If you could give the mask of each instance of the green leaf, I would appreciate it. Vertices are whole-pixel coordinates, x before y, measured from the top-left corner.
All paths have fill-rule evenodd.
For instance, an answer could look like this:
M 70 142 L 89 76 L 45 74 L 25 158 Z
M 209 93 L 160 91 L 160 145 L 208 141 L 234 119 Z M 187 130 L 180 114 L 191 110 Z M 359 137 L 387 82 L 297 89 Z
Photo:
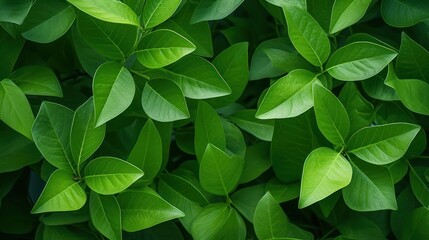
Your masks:
M 42 192 L 39 198 L 31 211 L 34 214 L 46 212 L 63 211 L 72 211 L 77 210 L 84 206 L 86 201 L 87 197 L 84 191 L 78 182 L 74 181 L 73 175 L 66 171 L 61 169 L 58 169 L 51 175 L 47 182 L 45 187 Z
M 134 146 L 129 155 L 127 160 L 134 165 L 139 168 L 145 173 L 142 178 L 143 181 L 150 181 L 157 175 L 161 168 L 162 162 L 162 142 L 161 137 L 156 127 L 151 119 L 148 119 L 142 129 Z
M 335 192 L 347 186 L 350 182 L 352 178 L 352 168 L 349 162 L 339 153 L 329 148 L 321 147 L 314 150 L 310 153 L 305 161 L 303 169 L 301 187 L 299 202 L 298 207 L 303 208 L 308 206 L 325 198 Z
M 106 126 L 102 125 L 98 127 L 95 127 L 94 111 L 93 98 L 91 97 L 75 111 L 71 128 L 70 139 L 70 147 L 73 158 L 76 163 L 78 169 L 80 169 L 83 162 L 85 161 L 99 148 L 103 141 L 105 136 Z
M 427 83 L 429 83 L 429 53 L 427 50 L 412 39 L 405 33 L 403 32 L 401 36 L 401 43 L 396 63 L 396 71 L 399 78 L 414 79 L 418 79 L 423 80 Z
M 143 37 L 138 48 L 137 53 L 137 58 L 139 62 L 143 65 L 148 68 L 160 68 L 168 65 L 175 62 L 184 56 L 189 54 L 193 52 L 196 48 L 194 44 L 184 37 L 175 32 L 171 30 L 165 29 L 161 29 L 150 33 Z
M 299 7 L 291 6 L 287 6 L 283 8 L 288 26 L 288 34 L 294 46 L 301 55 L 308 61 L 315 66 L 322 66 L 324 62 L 328 59 L 331 49 L 329 40 L 326 34 L 315 19 L 307 12 Z
M 253 221 L 256 235 L 257 235 L 258 239 L 267 239 L 274 238 L 289 237 L 289 229 L 286 227 L 289 223 L 288 219 L 283 210 L 273 197 L 268 191 L 260 200 L 256 207 Z
M 72 25 L 76 17 L 76 14 L 72 6 L 62 1 L 38 0 L 32 6 L 28 15 L 20 28 L 21 35 L 28 40 L 40 43 L 48 43 L 56 40 L 65 34 Z
M 353 173 L 352 179 L 349 185 L 342 190 L 344 200 L 348 207 L 356 211 L 375 211 L 391 209 L 392 210 L 396 210 L 397 206 L 394 185 L 389 171 L 384 167 L 371 165 L 362 161 L 357 160 L 351 162 Z
M 237 8 L 242 4 L 244 0 L 217 0 L 213 1 L 209 0 L 201 0 L 195 9 L 191 19 L 191 23 L 196 23 L 200 22 L 205 21 L 219 20 L 225 18 L 233 12 Z
M 237 112 L 230 116 L 230 119 L 242 129 L 250 133 L 256 137 L 262 140 L 267 141 L 271 141 L 272 139 L 274 128 L 274 120 L 262 120 L 255 118 L 256 110 L 251 109 L 247 109 L 243 110 Z
M 19 25 L 23 22 L 27 15 L 32 5 L 32 0 L 3 0 L 0 4 L 0 22 L 7 22 L 14 23 Z
M 378 165 L 388 164 L 397 160 L 405 154 L 412 141 L 420 130 L 420 126 L 407 123 L 392 123 L 390 124 L 380 125 L 363 128 L 351 136 L 347 144 L 347 152 L 352 153 L 366 162 Z
M 94 94 L 94 100 L 96 127 L 97 127 L 116 117 L 128 108 L 131 104 L 134 97 L 135 89 L 134 79 L 129 71 L 120 64 L 113 62 L 107 62 L 100 66 L 97 70 L 95 74 L 92 87 Z
M 184 216 L 183 212 L 173 206 L 160 197 L 155 191 L 147 187 L 138 190 L 126 191 L 118 195 L 117 198 L 122 211 L 122 226 L 125 231 L 132 232 L 138 231 L 144 229 L 149 228 L 160 223 Z
M 388 24 L 395 27 L 408 27 L 414 25 L 423 20 L 429 17 L 429 3 L 425 1 L 413 1 L 391 0 L 383 0 L 381 6 L 381 13 L 384 21 Z
M 206 207 L 200 212 L 192 225 L 191 232 L 193 239 L 233 239 L 242 240 L 246 239 L 246 227 L 243 220 L 234 208 L 230 207 L 224 203 L 216 203 L 218 204 L 213 204 Z
M 312 84 L 318 80 L 315 74 L 306 70 L 299 69 L 291 72 L 286 76 L 281 78 L 272 84 L 263 98 L 256 113 L 256 117 L 260 119 L 267 119 L 288 118 L 297 116 L 305 112 L 313 106 Z
M 115 196 L 106 196 L 100 195 L 94 192 L 91 192 L 89 203 L 90 214 L 92 223 L 93 223 L 95 228 L 106 237 L 111 240 L 121 240 L 122 238 L 121 210 Z
M 186 102 L 182 91 L 179 86 L 175 83 L 169 80 L 161 79 L 157 79 L 155 80 L 146 82 L 142 95 L 142 105 L 144 110 L 149 117 L 157 121 L 164 122 L 170 122 L 189 118 L 190 116 Z
M 429 220 L 429 210 L 423 207 L 420 207 L 413 210 L 407 221 L 403 222 L 404 226 L 402 227 L 404 227 L 401 238 L 399 239 L 409 240 L 414 239 L 412 240 L 425 239 L 429 238 L 429 233 L 427 230 L 429 226 L 428 224 Z
M 228 195 L 236 186 L 240 178 L 241 173 L 243 169 L 244 163 L 243 159 L 236 157 L 232 157 L 227 154 L 214 145 L 209 143 L 200 162 L 199 179 L 200 177 L 201 186 L 207 191 L 214 194 L 221 195 Z
M 46 96 L 63 97 L 63 93 L 59 82 L 54 72 L 50 68 L 38 65 L 29 65 L 22 67 L 12 73 L 9 77 L 23 92 L 24 94 L 31 95 Z
M 226 143 L 226 149 L 225 153 L 226 153 L 233 157 L 237 157 L 240 158 L 240 161 L 244 161 L 245 154 L 246 148 L 246 143 L 244 139 L 243 135 L 240 129 L 232 123 L 223 118 L 221 118 L 222 125 L 225 133 Z
M 299 7 L 305 10 L 307 9 L 307 5 L 306 0 L 264 0 L 274 5 L 279 7 L 283 7 L 292 6 Z
M 344 145 L 349 132 L 350 126 L 350 122 L 349 117 L 346 110 L 343 105 L 333 93 L 318 83 L 313 85 L 314 103 L 314 109 L 316 117 L 317 125 L 324 136 L 332 143 L 338 145 Z
M 265 184 L 259 184 L 253 185 L 248 187 L 242 188 L 234 192 L 231 196 L 231 200 L 233 205 L 240 213 L 244 217 L 250 222 L 253 223 L 255 210 L 257 205 L 259 201 L 264 195 L 266 193 L 265 188 Z
M 97 237 L 89 232 L 89 229 L 82 229 L 74 227 L 66 226 L 43 226 L 43 239 L 47 239 L 66 240 L 74 239 L 85 240 L 92 240 Z
M 83 13 L 79 13 L 77 19 L 77 27 L 79 32 L 86 44 L 90 46 L 98 53 L 103 56 L 114 59 L 123 59 L 129 55 L 130 55 L 137 43 L 137 38 L 138 30 L 135 26 L 111 23 L 102 21 Z
M 25 41 L 23 38 L 14 38 L 10 36 L 9 35 L 9 34 L 0 27 L 0 45 L 2 46 L 0 49 L 0 56 L 2 56 L 0 59 L 0 65 L 2 66 L 0 69 L 0 79 L 2 79 L 7 76 L 11 73 L 24 45 Z
M 396 57 L 397 53 L 393 50 L 384 46 L 370 42 L 354 42 L 342 47 L 337 50 L 332 54 L 327 63 L 326 68 L 329 74 L 334 78 L 345 81 L 354 81 L 367 79 L 375 75 L 381 71 Z
M 272 178 L 267 182 L 266 189 L 275 198 L 278 203 L 281 203 L 296 199 L 299 197 L 300 187 L 300 182 L 296 182 L 287 184 L 281 183 L 278 179 L 274 178 Z
M 143 176 L 143 171 L 131 164 L 118 158 L 110 157 L 100 157 L 93 160 L 85 167 L 84 176 L 85 181 L 89 188 L 96 192 L 100 194 L 106 195 L 119 193 L 129 187 L 133 183 Z
M 344 238 L 342 239 L 368 239 L 381 240 L 386 239 L 386 235 L 375 222 L 369 219 L 369 217 L 365 217 L 355 214 L 351 214 L 340 220 L 341 221 L 337 228 Z
M 390 101 L 399 100 L 399 98 L 396 93 L 394 89 L 384 84 L 385 78 L 386 80 L 386 75 L 387 69 L 374 76 L 365 81 L 362 81 L 362 86 L 366 93 L 372 98 L 381 100 L 386 101 Z
M 162 23 L 171 17 L 176 10 L 179 6 L 182 0 L 146 0 L 142 15 L 143 24 L 145 28 L 152 28 Z
M 32 125 L 34 121 L 34 116 L 29 103 L 27 99 L 24 94 L 19 87 L 14 84 L 11 80 L 7 79 L 0 80 L 0 119 L 10 127 L 21 134 L 28 138 L 28 139 L 33 140 L 31 132 Z
M 59 212 L 55 212 L 47 213 L 43 214 L 40 218 L 40 220 L 44 225 L 49 226 L 71 225 L 72 224 L 81 223 L 89 221 L 90 219 L 88 208 L 84 206 L 80 209 L 75 211 Z
M 186 97 L 196 99 L 204 99 L 218 97 L 227 95 L 231 93 L 231 89 L 217 70 L 212 64 L 203 58 L 191 55 L 187 55 L 176 62 L 161 69 L 153 70 L 147 73 L 149 77 L 157 79 L 162 78 L 171 80 L 178 84 Z
M 425 207 L 429 207 L 429 185 L 427 180 L 426 179 L 426 172 L 427 168 L 426 167 L 418 166 L 413 166 L 409 164 L 409 170 L 410 168 L 409 176 L 411 188 L 414 195 L 420 203 L 421 205 Z
M 39 112 L 33 124 L 32 131 L 34 141 L 37 147 L 47 161 L 51 164 L 60 169 L 63 169 L 68 171 L 72 171 L 72 155 L 70 149 L 70 134 L 73 118 L 73 111 L 59 104 L 44 101 L 40 107 Z
M 195 151 L 198 161 L 201 161 L 206 150 L 208 144 L 211 144 L 222 150 L 226 149 L 226 140 L 225 135 L 222 124 L 218 115 L 216 111 L 208 104 L 202 101 L 198 103 L 197 113 L 195 121 L 195 138 L 194 136 Z
M 385 84 L 393 88 L 394 88 L 402 103 L 410 110 L 417 113 L 425 115 L 429 115 L 429 97 L 427 93 L 429 90 L 429 83 L 416 79 L 399 79 L 395 73 L 392 65 L 389 65 L 388 74 L 385 81 Z
M 66 0 L 80 10 L 90 15 L 95 18 L 108 22 L 133 25 L 138 27 L 140 26 L 138 18 L 136 14 L 125 4 L 119 1 L 109 0 L 100 0 L 102 1 L 94 0 Z
M 249 182 L 257 178 L 271 167 L 270 154 L 270 144 L 266 142 L 260 142 L 250 146 L 247 146 L 245 155 L 244 159 L 244 163 L 243 170 L 239 182 L 244 183 Z
M 329 31 L 330 34 L 333 34 L 342 30 L 354 24 L 360 20 L 364 15 L 370 5 L 372 1 L 370 0 L 335 0 L 332 10 Z

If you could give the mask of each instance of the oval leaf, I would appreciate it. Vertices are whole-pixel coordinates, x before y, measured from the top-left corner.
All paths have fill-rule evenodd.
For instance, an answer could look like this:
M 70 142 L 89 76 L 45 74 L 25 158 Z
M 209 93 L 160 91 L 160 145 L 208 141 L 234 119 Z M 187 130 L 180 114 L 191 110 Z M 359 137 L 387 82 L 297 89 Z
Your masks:
M 135 166 L 127 162 L 117 158 L 111 157 L 99 157 L 89 162 L 85 169 L 84 175 L 86 184 L 94 191 L 100 194 L 106 195 L 119 193 L 129 187 L 133 183 L 143 176 L 143 172 Z
M 135 89 L 134 79 L 129 71 L 120 64 L 113 62 L 107 62 L 98 68 L 95 74 L 93 84 L 94 100 L 96 127 L 101 125 L 114 118 L 127 109 L 130 105 L 134 97 Z
M 100 195 L 92 191 L 90 196 L 89 205 L 91 220 L 95 228 L 106 237 L 111 240 L 121 240 L 122 238 L 121 210 L 117 200 L 116 200 L 115 196 L 108 196 Z
M 146 0 L 142 15 L 143 24 L 145 28 L 152 28 L 160 24 L 165 21 L 172 16 L 179 6 L 182 0 Z
M 49 68 L 44 66 L 34 65 L 28 65 L 20 68 L 11 74 L 9 78 L 25 93 L 23 94 L 31 95 L 46 96 L 63 97 L 63 93 L 59 82 L 54 72 Z
M 367 162 L 378 165 L 388 164 L 397 160 L 405 154 L 412 141 L 420 130 L 420 126 L 407 123 L 393 123 L 382 125 L 374 126 L 363 128 L 351 136 L 347 144 L 347 151 L 354 154 L 361 159 Z
M 352 25 L 361 19 L 370 5 L 372 1 L 370 0 L 335 0 L 332 10 L 329 31 L 330 34 L 333 34 L 342 30 Z
M 189 54 L 195 50 L 196 48 L 194 44 L 184 37 L 173 31 L 166 29 L 162 29 L 149 33 L 148 35 L 144 36 L 140 43 L 139 47 L 137 51 L 137 58 L 139 62 L 143 65 L 148 68 L 160 68 L 168 65 L 175 62 L 184 56 Z
M 397 54 L 394 50 L 371 42 L 353 42 L 337 50 L 332 54 L 327 63 L 326 68 L 329 74 L 336 79 L 346 81 L 354 81 L 367 79 L 375 75 L 385 68 L 396 56 Z
M 301 187 L 299 202 L 298 207 L 303 208 L 315 203 L 327 197 L 333 193 L 345 187 L 350 183 L 352 176 L 352 168 L 349 162 L 339 153 L 329 148 L 321 147 L 314 150 L 310 153 L 305 161 L 303 169 Z
M 39 198 L 35 204 L 31 212 L 34 214 L 46 212 L 63 211 L 72 211 L 77 210 L 84 206 L 86 201 L 87 197 L 84 191 L 79 184 L 80 183 L 73 180 L 73 175 L 66 171 L 61 169 L 58 169 L 51 175 L 47 182 L 45 187 L 42 192 Z

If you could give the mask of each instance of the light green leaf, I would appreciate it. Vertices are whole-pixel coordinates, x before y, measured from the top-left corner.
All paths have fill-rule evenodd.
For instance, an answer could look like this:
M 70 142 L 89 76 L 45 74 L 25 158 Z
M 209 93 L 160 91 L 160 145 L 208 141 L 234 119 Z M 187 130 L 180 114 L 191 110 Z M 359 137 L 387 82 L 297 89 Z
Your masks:
M 343 105 L 333 93 L 318 83 L 313 85 L 314 103 L 314 109 L 316 117 L 317 124 L 320 130 L 325 137 L 332 143 L 338 145 L 344 145 L 349 132 L 350 126 L 350 122 L 349 117 L 346 110 Z
M 162 78 L 171 80 L 178 84 L 186 97 L 196 99 L 204 99 L 218 97 L 227 95 L 231 93 L 231 89 L 217 70 L 212 64 L 203 58 L 191 55 L 187 55 L 176 62 L 161 69 L 158 69 L 147 72 L 148 77 L 157 79 Z
M 370 0 L 335 0 L 332 10 L 329 31 L 330 34 L 333 34 L 342 30 L 354 24 L 362 18 L 370 5 L 372 1 Z
M 77 210 L 84 206 L 87 198 L 85 193 L 81 186 L 73 179 L 73 175 L 66 171 L 61 169 L 58 169 L 51 175 L 47 182 L 45 187 L 42 192 L 39 198 L 31 211 L 34 214 L 46 212 L 63 211 L 72 211 Z
M 344 200 L 348 207 L 356 211 L 375 211 L 391 209 L 392 210 L 396 210 L 397 206 L 394 185 L 389 171 L 384 167 L 371 165 L 362 161 L 356 160 L 351 162 L 353 173 L 352 179 L 349 185 L 342 190 Z
M 194 13 L 191 19 L 191 23 L 196 23 L 204 21 L 219 20 L 225 18 L 233 12 L 237 8 L 242 4 L 244 0 L 214 0 L 216 1 L 208 0 L 201 0 L 198 4 L 194 11 Z
M 91 46 L 96 52 L 103 56 L 114 59 L 123 59 L 130 55 L 137 43 L 138 30 L 135 26 L 111 23 L 102 21 L 83 13 L 79 13 L 77 19 L 77 29 L 87 45 Z
M 284 237 L 289 237 L 289 229 L 286 227 L 289 223 L 288 219 L 282 208 L 280 206 L 268 191 L 260 200 L 256 207 L 253 221 L 256 235 L 257 235 L 258 239 L 266 239 Z
M 363 128 L 351 136 L 347 144 L 347 151 L 354 154 L 361 159 L 367 162 L 378 165 L 388 164 L 397 160 L 405 154 L 412 141 L 420 130 L 420 126 L 407 123 L 392 123 L 390 124 L 380 125 Z
M 148 119 L 142 129 L 134 146 L 129 155 L 127 160 L 134 165 L 139 168 L 145 173 L 141 180 L 146 181 L 150 181 L 157 175 L 161 168 L 162 162 L 162 142 L 161 137 L 156 127 L 151 119 Z
M 246 226 L 243 220 L 236 210 L 224 203 L 216 203 L 218 204 L 213 204 L 206 207 L 201 211 L 195 219 L 191 229 L 191 233 L 193 238 L 202 240 L 217 239 L 231 239 L 242 240 L 246 239 Z
M 70 147 L 73 158 L 76 163 L 78 169 L 80 170 L 81 164 L 85 161 L 99 148 L 103 141 L 105 136 L 106 126 L 102 125 L 98 127 L 95 127 L 94 111 L 93 98 L 91 97 L 75 111 L 71 128 L 70 139 Z
M 107 62 L 100 66 L 96 71 L 93 82 L 94 102 L 95 111 L 96 127 L 97 127 L 116 117 L 128 108 L 131 104 L 134 97 L 135 89 L 134 79 L 129 71 L 121 65 L 115 62 Z
M 100 157 L 93 160 L 85 167 L 84 176 L 85 181 L 88 186 L 94 191 L 100 194 L 106 195 L 119 193 L 129 187 L 133 183 L 143 176 L 143 171 L 131 164 L 118 158 L 110 157 Z
M 19 87 L 14 84 L 11 80 L 7 79 L 0 80 L 0 119 L 10 127 L 21 134 L 28 138 L 28 139 L 33 140 L 31 130 L 34 120 L 34 116 L 29 103 L 26 97 Z
M 65 34 L 72 25 L 76 17 L 76 14 L 72 6 L 62 1 L 43 0 L 39 0 L 34 3 L 20 28 L 21 34 L 26 39 L 39 43 L 48 43 L 56 40 Z
M 121 240 L 122 238 L 121 210 L 115 196 L 109 196 L 100 195 L 92 191 L 91 192 L 89 205 L 91 220 L 95 228 L 106 237 L 111 240 Z
M 7 22 L 14 23 L 19 25 L 23 22 L 27 15 L 32 5 L 32 0 L 3 0 L 0 4 L 0 22 Z
M 429 52 L 423 47 L 416 42 L 411 38 L 404 32 L 403 32 L 401 36 L 401 43 L 396 63 L 396 72 L 399 78 L 406 79 L 419 79 L 429 83 Z
M 262 140 L 267 141 L 271 141 L 272 139 L 274 128 L 274 120 L 263 120 L 255 118 L 256 110 L 252 109 L 247 109 L 243 110 L 237 112 L 230 116 L 230 119 L 242 129 L 250 133 L 256 137 Z
M 260 119 L 267 119 L 288 118 L 297 116 L 305 112 L 313 106 L 312 84 L 318 80 L 315 74 L 306 70 L 299 69 L 293 71 L 276 81 L 268 90 L 262 100 L 256 113 L 256 117 Z
M 199 176 L 202 187 L 207 191 L 214 194 L 221 195 L 227 195 L 235 188 L 238 183 L 241 173 L 243 169 L 244 163 L 243 159 L 236 157 L 232 157 L 227 154 L 215 146 L 209 143 L 200 162 Z
M 118 195 L 117 198 L 122 211 L 122 226 L 125 231 L 133 232 L 148 228 L 158 224 L 164 222 L 177 218 L 183 217 L 184 213 L 167 202 L 163 199 L 153 190 L 147 187 L 138 190 L 126 191 Z
M 99 19 L 103 21 L 122 24 L 127 24 L 136 26 L 140 26 L 138 18 L 136 14 L 125 4 L 120 1 L 110 0 L 66 0 L 80 10 L 90 15 L 95 18 Z
M 160 68 L 175 62 L 184 56 L 189 54 L 193 52 L 196 48 L 194 44 L 184 37 L 175 32 L 171 30 L 164 29 L 160 29 L 150 33 L 143 37 L 137 50 L 137 58 L 139 62 L 143 65 L 148 68 Z
M 327 35 L 314 18 L 307 12 L 299 7 L 291 6 L 287 6 L 283 8 L 288 26 L 288 34 L 294 46 L 301 55 L 308 61 L 315 66 L 322 66 L 324 62 L 328 59 L 331 50 L 330 45 Z
M 220 120 L 219 116 L 215 110 L 208 104 L 202 101 L 198 103 L 197 113 L 195 121 L 195 135 L 194 139 L 195 151 L 198 161 L 201 161 L 209 143 L 213 145 L 222 150 L 226 149 L 226 139 L 222 124 Z
M 59 82 L 54 72 L 49 68 L 44 66 L 36 65 L 28 65 L 18 69 L 12 73 L 9 77 L 24 93 L 24 94 L 31 95 L 46 96 L 63 97 L 63 93 Z
M 416 0 L 407 1 L 399 0 L 383 0 L 381 6 L 381 14 L 383 18 L 386 23 L 394 27 L 401 27 L 399 28 L 408 27 L 414 25 L 423 20 L 429 17 L 429 2 Z
M 158 79 L 146 82 L 142 95 L 142 105 L 144 110 L 149 117 L 157 121 L 164 122 L 170 122 L 179 120 L 189 118 L 190 116 L 186 102 L 182 91 L 179 86 L 175 83 L 169 80 L 161 79 Z
M 46 160 L 51 164 L 60 169 L 63 169 L 69 171 L 73 171 L 72 168 L 72 155 L 70 149 L 70 134 L 73 118 L 73 111 L 59 104 L 44 101 L 40 107 L 39 112 L 34 122 L 32 129 L 32 133 L 35 144 Z
M 329 148 L 321 147 L 312 151 L 308 156 L 304 164 L 303 170 L 299 203 L 298 207 L 303 208 L 308 206 L 325 198 L 335 192 L 347 186 L 350 182 L 352 178 L 352 168 L 349 162 L 339 153 Z
M 145 28 L 152 28 L 162 23 L 171 17 L 176 10 L 179 6 L 182 0 L 146 0 L 143 11 L 142 16 L 143 24 Z
M 397 53 L 393 50 L 384 46 L 370 42 L 353 42 L 336 50 L 329 59 L 326 66 L 328 73 L 333 77 L 339 80 L 348 81 L 354 81 L 367 79 L 377 74 L 384 68 L 396 57 Z

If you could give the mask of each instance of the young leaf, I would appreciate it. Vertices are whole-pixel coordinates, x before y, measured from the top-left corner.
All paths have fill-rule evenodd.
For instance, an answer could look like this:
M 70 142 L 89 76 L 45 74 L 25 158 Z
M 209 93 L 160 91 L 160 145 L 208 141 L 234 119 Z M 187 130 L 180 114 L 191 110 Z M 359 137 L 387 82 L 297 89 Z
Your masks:
M 194 44 L 184 37 L 175 32 L 171 30 L 164 29 L 160 29 L 150 33 L 143 37 L 138 48 L 137 53 L 137 58 L 139 62 L 143 65 L 148 68 L 160 68 L 175 62 L 184 56 L 189 54 L 193 52 L 196 48 Z
M 73 181 L 73 175 L 66 171 L 61 169 L 58 169 L 52 174 L 47 182 L 45 187 L 42 192 L 39 198 L 31 211 L 34 214 L 46 212 L 61 211 L 72 211 L 77 210 L 84 206 L 86 201 L 87 197 L 84 191 L 77 181 Z
M 142 17 L 144 28 L 152 28 L 160 24 L 170 18 L 179 6 L 182 0 L 146 0 L 143 11 Z
M 100 146 L 104 140 L 106 128 L 104 124 L 98 127 L 95 127 L 94 112 L 93 98 L 90 98 L 82 105 L 75 111 L 71 128 L 70 139 L 70 147 L 73 158 L 75 161 L 78 169 L 80 169 L 82 163 L 88 159 Z
M 31 95 L 46 96 L 63 97 L 63 93 L 59 82 L 54 72 L 49 68 L 44 66 L 36 65 L 28 65 L 23 67 L 22 67 L 12 73 L 9 77 L 23 92 L 24 94 Z
M 332 143 L 338 145 L 344 145 L 349 132 L 350 126 L 350 122 L 349 117 L 346 110 L 343 105 L 333 93 L 318 83 L 313 85 L 314 103 L 314 109 L 316 117 L 317 124 L 320 130 L 325 137 Z
M 396 210 L 397 206 L 394 185 L 390 173 L 385 167 L 371 165 L 362 161 L 357 160 L 351 162 L 353 173 L 352 179 L 349 185 L 342 190 L 344 200 L 348 207 L 356 211 L 374 211 L 390 209 Z
M 72 25 L 76 17 L 76 14 L 72 6 L 62 1 L 38 0 L 32 6 L 28 15 L 20 28 L 21 35 L 28 40 L 40 43 L 49 43 L 55 41 L 66 33 Z
M 131 164 L 127 162 L 117 158 L 111 157 L 100 157 L 89 162 L 85 169 L 84 174 L 86 183 L 91 189 L 97 193 L 105 195 L 114 194 L 118 193 L 126 189 L 133 183 L 143 176 L 143 171 Z
M 192 225 L 191 232 L 194 239 L 231 239 L 242 240 L 246 239 L 246 227 L 243 220 L 234 208 L 230 207 L 224 203 L 216 203 L 218 204 L 213 204 L 206 207 L 201 211 L 195 219 Z
M 201 161 L 206 150 L 208 144 L 211 144 L 222 150 L 226 149 L 226 140 L 225 135 L 222 124 L 218 115 L 216 111 L 208 104 L 202 101 L 201 100 L 198 104 L 196 120 L 195 121 L 195 138 L 194 136 L 195 151 L 198 161 Z
M 288 26 L 288 34 L 294 46 L 301 55 L 308 61 L 315 66 L 322 66 L 324 62 L 328 59 L 331 49 L 329 40 L 326 34 L 315 19 L 306 11 L 298 7 L 292 6 L 285 6 L 283 9 Z
M 179 86 L 175 83 L 169 80 L 161 79 L 157 79 L 155 80 L 146 82 L 142 95 L 142 105 L 144 110 L 149 117 L 157 121 L 164 122 L 170 122 L 185 119 L 190 117 L 187 105 L 182 91 Z
M 72 172 L 72 164 L 73 160 L 70 148 L 70 134 L 73 118 L 73 111 L 59 104 L 48 102 L 43 102 L 40 107 L 39 112 L 33 124 L 32 131 L 34 141 L 37 147 L 47 161 L 51 164 L 60 169 L 63 169 Z
M 160 197 L 156 192 L 148 187 L 137 190 L 130 190 L 119 194 L 117 198 L 122 212 L 122 226 L 125 231 L 133 232 L 148 228 L 163 222 L 182 217 L 184 216 L 183 212 L 173 206 Z
M 0 4 L 0 22 L 7 22 L 14 23 L 20 25 L 21 25 L 24 20 L 26 17 L 32 5 L 32 0 L 23 0 L 19 1 L 2 1 Z
M 298 207 L 303 208 L 308 206 L 325 198 L 335 192 L 347 186 L 350 182 L 352 178 L 352 168 L 349 162 L 339 153 L 329 148 L 321 147 L 314 150 L 310 153 L 305 161 L 303 169 L 299 203 Z
M 106 237 L 111 240 L 121 240 L 122 238 L 121 210 L 115 196 L 109 196 L 100 195 L 92 191 L 91 190 L 89 205 L 91 220 L 95 228 Z
M 331 16 L 329 34 L 333 34 L 342 30 L 354 24 L 362 18 L 370 5 L 372 1 L 370 0 L 336 0 L 333 6 Z
M 103 21 L 122 24 L 127 24 L 136 26 L 140 26 L 138 18 L 136 14 L 125 4 L 119 1 L 109 0 L 66 0 L 80 10 L 90 15 Z
M 297 116 L 305 112 L 313 106 L 313 102 L 312 86 L 313 82 L 318 81 L 315 74 L 305 70 L 299 69 L 293 71 L 276 81 L 268 90 L 262 100 L 256 113 L 256 117 L 260 119 L 267 119 L 288 118 Z
M 393 50 L 384 46 L 370 42 L 353 42 L 337 50 L 332 54 L 327 63 L 326 68 L 329 74 L 336 79 L 346 81 L 354 81 L 367 79 L 377 74 L 384 68 L 396 57 L 397 53 Z
M 366 162 L 378 165 L 388 164 L 397 160 L 405 154 L 412 141 L 420 130 L 420 126 L 407 123 L 393 123 L 389 124 L 367 127 L 361 129 L 351 136 L 347 144 L 347 151 L 355 155 Z
M 195 9 L 191 19 L 191 23 L 196 23 L 200 22 L 205 21 L 217 20 L 225 18 L 233 12 L 237 8 L 241 5 L 244 0 L 218 0 L 214 1 L 208 0 L 201 0 Z
M 11 80 L 7 79 L 0 80 L 0 119 L 10 127 L 21 134 L 28 138 L 28 139 L 33 140 L 31 130 L 34 120 L 34 116 L 29 103 L 26 97 L 19 87 L 14 84 Z
M 387 0 L 383 0 L 381 6 L 381 13 L 384 21 L 388 24 L 395 27 L 408 27 L 414 25 L 423 20 L 429 17 L 429 3 L 425 1 L 407 1 Z
M 227 154 L 215 146 L 209 143 L 200 162 L 199 179 L 200 177 L 201 186 L 207 191 L 214 194 L 221 195 L 227 195 L 234 189 L 238 182 L 243 169 L 244 163 L 243 159 L 236 157 L 231 157 Z
M 156 127 L 151 119 L 148 119 L 142 129 L 140 133 L 136 143 L 130 153 L 127 160 L 134 165 L 139 168 L 145 173 L 142 178 L 142 180 L 150 181 L 157 175 L 160 170 L 162 163 L 162 142 L 161 137 Z
M 274 120 L 262 120 L 255 118 L 256 110 L 252 109 L 245 109 L 247 110 L 242 110 L 231 115 L 230 117 L 233 122 L 242 129 L 250 133 L 256 137 L 262 140 L 267 141 L 271 141 L 272 139 L 274 128 Z
M 401 43 L 396 63 L 396 72 L 399 78 L 406 79 L 419 79 L 429 83 L 429 53 L 427 50 L 412 39 L 405 33 L 403 32 L 401 36 Z
M 128 70 L 118 63 L 112 62 L 107 62 L 100 66 L 96 71 L 93 82 L 94 102 L 95 111 L 96 127 L 100 126 L 110 120 L 116 117 L 130 106 L 134 97 L 135 89 L 134 79 Z
M 161 69 L 153 70 L 147 73 L 148 76 L 156 79 L 161 78 L 172 80 L 178 84 L 186 97 L 196 99 L 204 99 L 218 97 L 227 95 L 231 93 L 231 89 L 217 70 L 212 64 L 203 58 L 197 56 L 187 55 L 176 62 Z

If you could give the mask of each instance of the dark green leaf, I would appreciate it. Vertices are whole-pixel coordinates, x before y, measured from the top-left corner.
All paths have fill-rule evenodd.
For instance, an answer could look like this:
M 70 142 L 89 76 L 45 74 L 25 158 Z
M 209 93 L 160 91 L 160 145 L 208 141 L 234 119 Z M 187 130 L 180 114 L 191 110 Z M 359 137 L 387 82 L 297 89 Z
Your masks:
M 254 219 L 254 215 L 256 207 L 259 201 L 264 195 L 266 192 L 265 188 L 265 184 L 259 184 L 248 187 L 242 188 L 234 192 L 231 196 L 231 200 L 234 206 L 249 222 L 253 223 Z
M 3 22 L 9 22 L 14 23 L 19 25 L 23 22 L 27 15 L 32 5 L 32 0 L 3 0 L 0 4 L 0 21 Z
M 402 33 L 401 37 L 401 44 L 398 55 L 396 63 L 396 71 L 399 78 L 406 79 L 418 79 L 423 80 L 427 83 L 429 83 L 429 53 L 427 50 L 412 39 L 405 33 Z
M 406 27 L 411 26 L 416 24 L 424 19 L 429 18 L 429 3 L 425 1 L 418 1 L 414 0 L 410 1 L 394 0 L 383 0 L 381 6 L 381 11 L 383 19 L 386 23 L 392 26 L 397 27 Z
M 240 177 L 240 183 L 244 183 L 249 182 L 257 178 L 271 167 L 270 156 L 270 144 L 265 142 L 261 142 L 247 147 L 244 159 L 244 164 L 243 171 Z
M 22 67 L 12 73 L 9 78 L 25 93 L 23 94 L 31 95 L 46 96 L 63 97 L 63 93 L 61 87 L 55 74 L 51 69 L 43 66 L 37 65 L 27 65 L 29 66 Z
M 194 13 L 191 19 L 191 23 L 196 23 L 200 22 L 205 21 L 217 20 L 225 18 L 229 15 L 238 7 L 239 7 L 244 0 L 218 0 L 214 1 L 210 0 L 201 0 L 198 4 L 194 11 Z
M 426 181 L 426 177 L 425 173 L 427 168 L 419 166 L 412 166 L 412 165 L 409 167 L 410 171 L 409 175 L 410 179 L 410 182 L 411 188 L 415 196 L 420 203 L 425 207 L 429 207 L 429 184 L 427 180 Z
M 23 38 L 16 38 L 16 39 L 12 37 L 0 27 L 0 45 L 2 46 L 0 49 L 0 65 L 2 66 L 0 69 L 0 79 L 4 79 L 3 78 L 8 76 L 12 71 L 14 66 L 23 47 L 25 42 Z

